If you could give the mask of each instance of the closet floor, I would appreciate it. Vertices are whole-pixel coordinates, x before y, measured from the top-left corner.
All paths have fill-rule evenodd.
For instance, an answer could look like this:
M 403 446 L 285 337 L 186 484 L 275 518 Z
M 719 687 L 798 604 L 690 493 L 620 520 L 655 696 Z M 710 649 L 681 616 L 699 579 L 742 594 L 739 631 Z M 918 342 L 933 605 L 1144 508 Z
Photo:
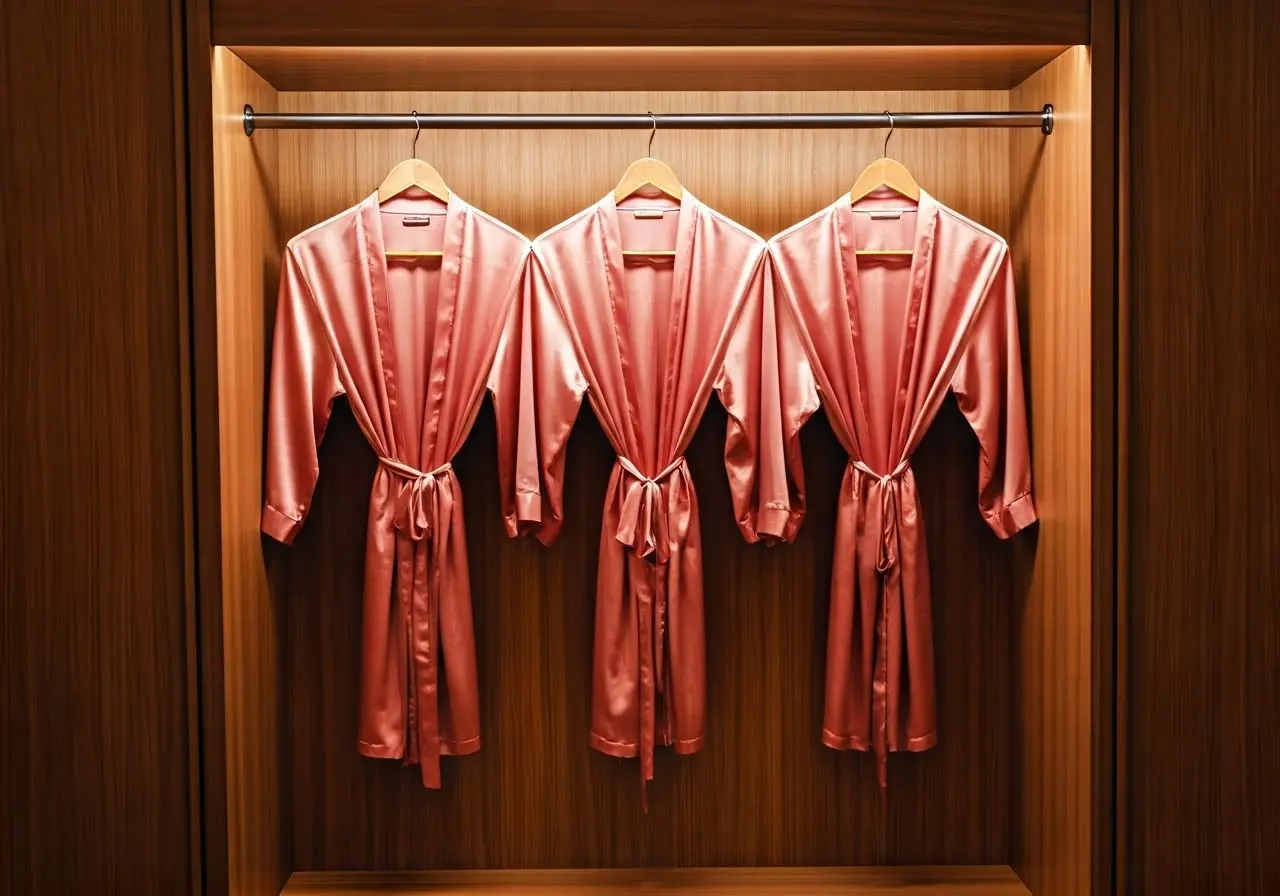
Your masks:
M 665 896 L 882 896 L 1031 896 L 1009 865 L 988 866 L 932 866 L 833 868 L 764 868 L 520 870 L 429 872 L 295 872 L 284 889 L 284 896 L 370 896 L 387 893 L 439 896 L 471 896 L 482 893 L 494 896 L 618 896 L 661 894 Z

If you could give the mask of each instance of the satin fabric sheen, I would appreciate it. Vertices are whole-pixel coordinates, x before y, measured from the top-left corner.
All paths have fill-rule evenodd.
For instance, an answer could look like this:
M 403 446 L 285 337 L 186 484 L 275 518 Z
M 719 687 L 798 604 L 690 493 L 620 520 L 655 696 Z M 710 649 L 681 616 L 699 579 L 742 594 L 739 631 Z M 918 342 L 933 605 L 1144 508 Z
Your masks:
M 979 511 L 998 537 L 1006 539 L 1035 520 L 1017 317 L 1008 247 L 1001 238 L 921 192 L 908 271 L 856 256 L 860 224 L 847 197 L 771 240 L 778 313 L 782 429 L 792 473 L 799 478 L 798 432 L 820 402 L 849 458 L 838 499 L 835 559 L 831 587 L 823 740 L 829 747 L 875 752 L 881 787 L 886 785 L 888 752 L 925 750 L 937 742 L 929 575 L 921 509 L 910 459 L 950 389 L 980 441 Z M 904 205 L 901 197 L 871 197 L 864 205 Z M 862 224 L 865 237 L 879 231 Z
M 761 440 L 777 433 L 776 365 L 762 358 L 762 344 L 776 343 L 763 241 L 699 202 L 686 191 L 680 205 L 669 296 L 629 295 L 623 261 L 618 209 L 611 195 L 535 240 L 525 282 L 531 352 L 525 419 L 532 421 L 542 482 L 537 537 L 550 545 L 562 526 L 565 444 L 585 394 L 618 456 L 608 483 L 598 571 L 590 743 L 595 749 L 617 757 L 639 757 L 642 782 L 652 780 L 655 744 L 669 745 L 682 754 L 699 750 L 704 738 L 705 676 L 701 550 L 697 498 L 684 454 L 713 389 L 729 412 L 725 457 L 737 523 L 747 541 L 790 539 L 800 521 L 800 506 L 779 445 L 769 469 L 759 463 Z M 631 302 L 670 302 L 653 313 L 667 326 L 643 332 L 634 329 L 648 311 Z M 768 391 L 773 393 L 773 417 L 761 424 Z
M 519 276 L 529 249 L 527 239 L 454 196 L 448 201 L 436 295 L 397 294 L 390 288 L 383 225 L 377 195 L 290 240 L 283 258 L 271 375 L 263 532 L 283 542 L 291 542 L 306 519 L 318 474 L 318 451 L 335 397 L 345 394 L 357 422 L 379 460 L 368 511 L 358 750 L 365 755 L 420 764 L 424 786 L 440 787 L 440 755 L 474 753 L 480 746 L 478 689 L 461 493 L 450 463 L 471 428 L 486 388 L 492 393 L 497 417 L 504 514 L 509 533 L 517 534 L 520 485 L 516 470 L 520 359 Z

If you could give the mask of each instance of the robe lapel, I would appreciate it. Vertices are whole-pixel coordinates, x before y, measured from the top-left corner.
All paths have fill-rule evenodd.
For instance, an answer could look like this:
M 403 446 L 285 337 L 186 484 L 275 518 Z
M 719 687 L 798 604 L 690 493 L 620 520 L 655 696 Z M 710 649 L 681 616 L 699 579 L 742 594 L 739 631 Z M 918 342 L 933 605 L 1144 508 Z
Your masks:
M 456 193 L 451 193 L 447 205 L 443 251 L 436 303 L 436 320 L 433 345 L 423 347 L 430 355 L 419 445 L 420 468 L 427 469 L 448 460 L 449 438 L 448 427 L 441 426 L 441 411 L 445 394 L 450 353 L 453 346 L 461 266 L 464 262 L 463 249 L 463 236 L 466 230 L 469 207 Z
M 914 447 L 910 442 L 909 436 L 919 416 L 914 403 L 916 380 L 922 374 L 928 376 L 933 372 L 920 370 L 918 334 L 920 321 L 927 313 L 926 304 L 929 299 L 937 214 L 936 204 L 928 193 L 922 190 L 918 206 L 918 215 L 909 280 L 909 296 L 904 324 L 901 350 L 896 372 L 895 402 L 892 420 L 890 451 L 890 463 L 895 465 L 909 456 Z
M 836 202 L 831 220 L 833 251 L 829 253 L 840 267 L 839 281 L 843 286 L 842 304 L 832 306 L 843 318 L 840 335 L 847 337 L 841 346 L 844 359 L 843 368 L 852 380 L 842 402 L 850 417 L 848 422 L 852 444 L 844 446 L 850 455 L 860 460 L 864 458 L 873 437 L 867 416 L 868 397 L 864 390 L 865 376 L 861 357 L 862 327 L 859 315 L 856 252 L 856 232 L 852 209 L 847 196 L 843 196 Z
M 401 434 L 404 430 L 399 406 L 398 373 L 392 336 L 387 288 L 387 275 L 385 245 L 377 193 L 373 192 L 362 204 L 360 219 L 363 225 L 364 246 L 362 247 L 368 272 L 369 296 L 373 309 L 378 352 L 382 376 L 378 388 L 382 390 L 388 412 L 387 417 L 383 422 L 385 445 L 374 445 L 376 450 L 402 460 L 406 459 L 406 447 L 403 443 Z
M 699 249 L 695 238 L 700 229 L 697 201 L 689 191 L 685 190 L 682 197 L 675 250 L 672 289 L 670 300 L 670 321 L 664 367 L 660 374 L 663 378 L 662 398 L 660 408 L 660 430 L 655 436 L 658 464 L 663 464 L 683 449 L 683 428 L 679 423 L 691 417 L 700 418 L 701 414 L 691 414 L 692 408 L 677 407 L 677 385 L 682 364 L 685 358 L 683 348 L 688 329 L 686 317 L 689 312 L 691 273 L 695 252 Z
M 624 424 L 616 434 L 627 456 L 639 463 L 644 463 L 642 447 L 639 443 L 641 426 L 637 417 L 638 393 L 627 307 L 620 229 L 615 201 L 610 193 L 598 205 L 598 220 L 600 224 L 602 261 L 609 305 L 609 310 L 622 378 L 625 409 L 618 422 Z
M 915 409 L 907 406 L 915 392 L 911 387 L 920 371 L 916 370 L 918 328 L 930 281 L 937 210 L 936 202 L 922 189 L 918 207 L 904 313 L 901 342 L 898 347 L 892 396 L 893 403 L 886 460 L 891 469 L 909 455 L 909 435 L 916 421 Z M 843 196 L 837 204 L 837 224 L 849 327 L 852 344 L 850 359 L 856 387 L 851 395 L 861 461 L 865 461 L 866 448 L 873 443 L 869 439 L 882 438 L 887 434 L 871 433 L 867 410 L 869 402 L 863 345 L 863 334 L 860 330 L 862 296 L 860 291 L 854 211 Z
M 603 240 L 604 268 L 611 315 L 625 391 L 627 432 L 621 434 L 628 456 L 638 463 L 648 466 L 662 462 L 652 458 L 666 440 L 662 436 L 672 428 L 669 421 L 675 410 L 669 407 L 675 370 L 679 362 L 678 350 L 684 329 L 683 322 L 687 306 L 690 277 L 690 256 L 693 250 L 697 201 L 687 189 L 681 200 L 673 275 L 667 357 L 664 370 L 653 373 L 663 378 L 662 433 L 646 434 L 638 416 L 639 399 L 637 359 L 634 353 L 634 340 L 631 331 L 617 205 L 611 193 L 598 204 Z

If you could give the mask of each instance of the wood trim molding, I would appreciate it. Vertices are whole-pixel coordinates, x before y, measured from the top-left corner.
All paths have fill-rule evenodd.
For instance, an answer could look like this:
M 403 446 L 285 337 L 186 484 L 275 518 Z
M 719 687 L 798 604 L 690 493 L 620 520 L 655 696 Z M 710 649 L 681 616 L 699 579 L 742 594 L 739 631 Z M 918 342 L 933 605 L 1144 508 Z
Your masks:
M 200 845 L 204 895 L 221 896 L 230 891 L 229 870 L 223 650 L 220 452 L 218 402 L 218 362 L 214 224 L 211 54 L 212 44 L 209 0 L 185 0 L 186 127 L 189 165 L 188 194 L 190 277 L 188 331 L 182 335 L 190 353 L 190 412 L 186 420 L 193 446 L 194 504 L 188 511 L 194 522 L 196 615 L 199 684 L 200 758 L 199 801 L 202 811 Z
M 876 0 L 797 0 L 782 4 L 754 0 L 565 0 L 552 4 L 532 4 L 511 0 L 433 5 L 428 12 L 415 0 L 367 0 L 358 4 L 340 0 L 212 0 L 213 40 L 220 45 L 338 46 L 677 46 L 719 45 L 738 46 L 1016 44 L 1084 45 L 1090 40 L 1089 0 L 900 0 L 891 4 Z
M 1120 74 L 1128 54 L 1119 30 L 1120 17 L 1129 0 L 1094 0 L 1091 9 L 1091 47 L 1093 138 L 1092 158 L 1093 382 L 1093 551 L 1092 712 L 1093 723 L 1092 778 L 1093 865 L 1092 892 L 1098 896 L 1116 892 L 1117 823 L 1122 796 L 1117 789 L 1117 737 L 1122 737 L 1123 721 L 1117 716 L 1119 675 L 1123 665 L 1123 642 L 1116 637 L 1123 630 L 1124 582 L 1120 575 L 1123 555 L 1118 539 L 1122 537 L 1124 465 L 1121 453 L 1124 423 L 1122 390 L 1126 382 L 1127 353 L 1119 336 L 1123 331 L 1123 271 L 1125 222 L 1121 203 L 1125 185 L 1122 141 L 1126 124 L 1120 113 Z
M 198 642 L 200 636 L 197 565 L 200 557 L 196 544 L 195 457 L 192 396 L 193 363 L 190 337 L 191 327 L 192 265 L 201 263 L 193 259 L 189 240 L 191 165 L 187 117 L 187 45 L 185 0 L 169 0 L 174 115 L 175 223 L 177 278 L 175 293 L 178 301 L 179 332 L 183 514 L 184 617 L 186 665 L 189 837 L 191 892 L 198 893 L 203 891 L 203 825 L 204 809 L 202 796 L 200 692 L 201 682 Z
M 457 896 L 481 892 L 496 896 L 624 896 L 655 889 L 676 896 L 707 896 L 730 893 L 746 896 L 792 896 L 798 892 L 814 896 L 1032 896 L 1008 865 L 974 866 L 944 866 L 781 868 L 692 868 L 445 871 L 441 872 L 294 872 L 281 896 L 371 896 L 382 892 L 411 896 Z
M 1128 750 L 1128 655 L 1130 610 L 1129 595 L 1129 550 L 1130 366 L 1130 180 L 1130 132 L 1131 0 L 1114 0 L 1117 9 L 1116 46 L 1116 192 L 1117 196 L 1116 327 L 1117 362 L 1116 383 L 1116 512 L 1115 565 L 1116 603 L 1114 641 L 1115 646 L 1113 736 L 1114 849 L 1111 882 L 1115 896 L 1124 896 L 1128 891 L 1128 824 L 1129 818 L 1127 762 Z

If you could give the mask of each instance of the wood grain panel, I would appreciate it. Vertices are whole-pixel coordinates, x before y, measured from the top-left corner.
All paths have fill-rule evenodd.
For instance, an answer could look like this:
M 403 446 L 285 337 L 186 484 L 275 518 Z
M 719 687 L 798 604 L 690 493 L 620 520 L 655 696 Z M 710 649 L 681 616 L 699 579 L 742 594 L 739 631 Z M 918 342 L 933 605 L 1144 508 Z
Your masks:
M 0 113 L 10 124 L 0 145 L 0 213 L 4 235 L 0 270 L 0 470 L 0 804 L 0 891 L 7 893 L 125 892 L 178 894 L 193 886 L 187 690 L 184 471 L 180 310 L 187 294 L 180 276 L 177 121 L 175 24 L 169 4 L 126 0 L 115 4 L 7 3 L 0 7 Z
M 1055 102 L 1055 132 L 1050 140 L 1023 131 L 1011 134 L 1012 247 L 1020 302 L 1024 309 L 1035 485 L 1040 521 L 1030 595 L 1019 611 L 1017 682 L 1018 766 L 1014 866 L 1035 896 L 1083 896 L 1092 890 L 1092 687 L 1091 615 L 1092 605 L 1092 347 L 1090 61 L 1086 47 L 1070 50 L 1012 92 L 1012 104 Z
M 338 47 L 246 46 L 231 49 L 279 91 L 371 90 L 537 90 L 846 90 L 1011 89 L 1066 49 L 1062 46 L 994 46 L 646 47 Z
M 846 460 L 823 420 L 812 422 L 802 438 L 814 507 L 796 546 L 771 551 L 745 545 L 734 527 L 722 461 L 725 416 L 714 401 L 688 453 L 699 489 L 705 552 L 709 709 L 707 748 L 692 759 L 661 753 L 647 817 L 640 812 L 637 767 L 590 751 L 586 743 L 596 554 L 611 451 L 590 413 L 585 411 L 569 444 L 568 523 L 553 550 L 505 539 L 498 521 L 492 414 L 486 408 L 454 465 L 465 495 L 485 745 L 477 756 L 446 760 L 444 790 L 425 792 L 412 772 L 355 754 L 363 531 L 374 459 L 343 405 L 335 414 L 321 451 L 321 476 L 307 525 L 292 548 L 268 547 L 272 587 L 287 616 L 287 720 L 284 738 L 291 805 L 293 869 L 479 868 L 1002 863 L 1011 855 L 1017 619 L 1030 584 L 1012 546 L 997 541 L 976 513 L 977 443 L 962 415 L 950 401 L 920 448 L 915 468 L 925 504 L 935 593 L 941 744 L 929 753 L 893 757 L 887 801 L 877 793 L 874 765 L 866 756 L 830 751 L 819 743 L 834 501 Z M 881 149 L 882 133 L 780 132 L 658 134 L 654 147 L 693 192 L 760 233 L 771 234 L 829 203 Z M 527 233 L 535 234 L 598 198 L 645 145 L 643 134 L 610 132 L 445 132 L 422 135 L 419 147 L 458 192 Z M 1003 108 L 1006 92 L 975 93 L 721 94 L 280 94 L 284 110 L 413 108 L 536 111 L 642 110 L 651 106 L 677 111 Z M 410 136 L 399 132 L 280 132 L 280 237 L 290 235 L 361 199 L 409 149 Z M 903 131 L 890 147 L 939 198 L 1001 232 L 1009 230 L 1009 133 L 998 131 Z
M 1092 680 L 1091 685 L 1092 783 L 1091 787 L 1092 893 L 1116 895 L 1116 841 L 1124 806 L 1117 799 L 1117 712 L 1121 705 L 1117 698 L 1123 666 L 1117 650 L 1117 627 L 1124 594 L 1119 586 L 1124 553 L 1118 540 L 1119 522 L 1118 481 L 1125 471 L 1119 462 L 1126 424 L 1122 422 L 1125 408 L 1118 398 L 1125 386 L 1126 362 L 1118 348 L 1125 297 L 1121 277 L 1128 255 L 1121 219 L 1121 198 L 1125 185 L 1119 160 L 1126 154 L 1127 114 L 1120 101 L 1120 18 L 1116 0 L 1096 0 L 1091 4 L 1090 87 L 1091 279 L 1092 283 L 1091 338 L 1091 531 L 1092 599 L 1090 629 Z
M 214 175 L 220 444 L 223 672 L 229 891 L 244 894 L 278 894 L 288 874 L 284 849 L 287 817 L 281 724 L 284 710 L 283 673 L 284 648 L 282 607 L 269 589 L 259 528 L 265 416 L 251 411 L 261 407 L 267 378 L 270 330 L 278 280 L 281 239 L 276 219 L 277 134 L 246 140 L 238 115 L 244 103 L 275 104 L 277 92 L 228 50 L 215 48 L 213 57 Z
M 658 130 L 652 151 L 669 163 L 693 194 L 766 237 L 829 204 L 841 189 L 848 189 L 867 162 L 880 154 L 886 132 L 785 130 L 676 132 Z M 635 131 L 424 131 L 418 142 L 418 154 L 434 164 L 455 191 L 522 232 L 534 236 L 610 191 L 629 162 L 645 152 L 649 134 Z M 1009 108 L 1007 91 L 793 92 L 580 92 L 552 93 L 520 92 L 281 92 L 280 111 L 463 112 L 779 112 L 918 110 L 1001 110 Z M 281 224 L 288 236 L 347 207 L 373 190 L 392 165 L 409 154 L 414 134 L 403 131 L 281 131 Z M 899 130 L 892 136 L 891 149 L 936 196 L 1003 233 L 1008 228 L 1007 130 Z
M 357 4 L 336 0 L 215 0 L 213 7 L 214 41 L 225 45 L 440 46 L 592 46 L 739 45 L 1084 44 L 1089 40 L 1089 0 L 897 0 L 797 0 L 782 4 L 751 0 L 627 0 L 604 4 L 589 0 L 558 0 L 554 3 L 532 4 L 509 0 L 434 5 L 428 11 L 412 0 L 370 0 Z
M 1008 866 L 919 866 L 886 868 L 773 869 L 745 868 L 704 869 L 477 872 L 400 872 L 368 873 L 300 872 L 293 875 L 284 896 L 355 896 L 390 892 L 444 896 L 483 893 L 493 896 L 634 896 L 659 890 L 669 896 L 914 896 L 1029 896 L 1027 890 Z
M 1192 0 L 1170 5 L 1141 2 L 1132 4 L 1131 137 L 1131 364 L 1129 480 L 1128 777 L 1128 888 L 1131 893 L 1265 894 L 1280 888 L 1276 809 L 1280 802 L 1280 714 L 1276 712 L 1280 664 L 1280 466 L 1280 353 L 1276 285 L 1280 280 L 1280 227 L 1273 204 L 1280 187 L 1275 159 L 1273 100 L 1280 88 L 1280 68 L 1275 63 L 1280 30 L 1275 4 L 1261 0 Z

